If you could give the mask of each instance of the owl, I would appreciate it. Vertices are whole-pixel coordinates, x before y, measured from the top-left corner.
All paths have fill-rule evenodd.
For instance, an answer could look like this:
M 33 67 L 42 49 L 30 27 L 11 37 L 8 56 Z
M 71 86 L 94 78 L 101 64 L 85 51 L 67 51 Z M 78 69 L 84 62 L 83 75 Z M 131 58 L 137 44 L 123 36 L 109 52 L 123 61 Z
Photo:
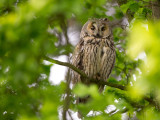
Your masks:
M 76 46 L 71 59 L 72 64 L 79 69 L 85 73 L 90 78 L 94 78 L 94 79 L 107 81 L 108 78 L 113 68 L 115 61 L 116 54 L 113 40 L 112 32 L 110 27 L 109 22 L 107 18 L 98 19 L 94 18 L 96 19 L 90 19 L 86 22 L 82 28 L 80 35 L 80 40 L 78 44 Z M 73 84 L 75 84 L 79 82 L 81 82 L 87 85 L 91 84 L 89 80 L 84 80 L 78 73 L 74 72 L 73 73 L 72 78 Z M 99 91 L 102 92 L 104 88 L 104 85 L 99 85 Z

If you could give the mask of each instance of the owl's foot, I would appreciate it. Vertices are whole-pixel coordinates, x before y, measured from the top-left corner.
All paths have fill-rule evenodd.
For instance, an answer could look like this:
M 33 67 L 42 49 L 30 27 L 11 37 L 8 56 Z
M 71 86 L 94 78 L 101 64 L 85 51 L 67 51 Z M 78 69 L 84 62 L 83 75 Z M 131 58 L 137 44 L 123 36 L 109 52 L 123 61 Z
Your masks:
M 100 80 L 101 78 L 100 79 L 100 74 L 98 73 L 95 75 L 94 75 L 93 79 Z

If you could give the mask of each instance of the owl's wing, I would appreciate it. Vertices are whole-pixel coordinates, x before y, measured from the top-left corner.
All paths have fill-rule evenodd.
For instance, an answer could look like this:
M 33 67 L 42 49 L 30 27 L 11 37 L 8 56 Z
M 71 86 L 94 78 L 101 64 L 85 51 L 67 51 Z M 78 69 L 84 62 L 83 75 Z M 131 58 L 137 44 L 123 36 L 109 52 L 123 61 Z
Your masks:
M 77 45 L 73 53 L 71 60 L 73 65 L 77 67 L 78 69 L 82 70 L 83 68 L 82 64 L 83 54 L 83 40 L 81 40 Z
M 71 63 L 76 67 L 81 70 L 83 70 L 83 62 L 82 64 L 83 60 L 83 46 L 84 42 L 82 38 L 79 43 L 77 45 L 75 49 L 71 58 Z M 77 73 L 73 71 L 72 72 L 72 80 L 74 84 L 80 81 L 80 75 Z
M 107 71 L 109 71 L 108 74 L 107 79 L 109 76 L 110 75 L 115 63 L 116 53 L 114 50 L 112 54 L 110 57 L 109 62 L 111 65 L 109 66 L 111 66 L 109 70 Z
M 110 75 L 115 63 L 116 55 L 115 47 L 113 41 L 114 40 L 112 40 L 109 42 L 110 46 L 109 44 L 110 48 L 110 50 L 106 53 L 109 54 L 105 56 L 109 56 L 107 58 L 107 65 L 106 66 L 108 69 L 106 73 L 107 73 L 107 78 L 105 79 L 106 81 L 109 77 L 109 75 Z M 113 37 L 110 38 L 110 39 L 113 39 Z
M 108 77 L 109 79 L 109 75 L 110 75 L 115 63 L 116 55 L 114 43 L 112 39 L 114 38 L 112 37 L 111 35 L 109 39 L 106 39 L 107 46 L 105 46 L 105 49 L 103 51 L 104 55 L 103 53 L 102 62 L 102 66 L 100 75 L 103 80 L 106 81 L 107 81 Z M 102 92 L 104 88 L 104 85 L 100 85 L 99 87 L 99 91 Z

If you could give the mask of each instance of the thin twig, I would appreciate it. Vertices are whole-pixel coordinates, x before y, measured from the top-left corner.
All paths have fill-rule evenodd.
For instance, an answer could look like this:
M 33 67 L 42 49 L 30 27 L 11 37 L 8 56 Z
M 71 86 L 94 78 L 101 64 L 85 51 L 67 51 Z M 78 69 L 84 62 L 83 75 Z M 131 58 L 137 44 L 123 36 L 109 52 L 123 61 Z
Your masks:
M 117 113 L 121 113 L 121 114 L 125 113 L 130 109 L 127 108 L 125 108 L 121 110 L 116 109 L 108 113 L 109 115 L 113 115 Z
M 64 120 L 68 120 L 66 118 L 66 114 L 69 108 L 70 102 L 70 96 L 71 92 L 70 87 L 71 78 L 70 77 L 70 70 L 69 68 L 66 78 L 66 83 L 67 81 L 66 88 L 66 92 L 65 90 L 66 96 L 64 100 L 63 112 L 62 114 L 63 116 L 62 115 L 63 119 Z
M 146 3 L 153 6 L 160 7 L 160 5 L 157 4 L 152 2 L 153 1 L 146 2 L 148 1 L 143 1 L 143 3 Z
M 69 110 L 68 109 L 68 113 L 71 119 L 72 120 L 73 120 L 72 116 Z

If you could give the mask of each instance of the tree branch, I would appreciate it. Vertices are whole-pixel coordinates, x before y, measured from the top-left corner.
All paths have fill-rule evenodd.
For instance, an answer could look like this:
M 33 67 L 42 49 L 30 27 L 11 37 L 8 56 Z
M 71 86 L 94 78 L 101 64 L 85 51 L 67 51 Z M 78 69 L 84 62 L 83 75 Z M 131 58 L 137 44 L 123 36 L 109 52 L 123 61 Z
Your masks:
M 159 110 L 160 112 L 160 105 L 157 100 L 156 102 L 155 100 L 150 98 L 146 96 L 144 96 L 144 100 L 148 101 L 150 104 L 155 106 L 157 110 Z
M 44 56 L 44 59 L 52 63 L 54 63 L 60 65 L 65 66 L 70 68 L 82 76 L 82 77 L 87 78 L 87 75 L 73 65 L 69 63 L 65 62 L 63 62 L 50 58 L 46 56 L 45 58 Z
M 102 80 L 98 80 L 90 78 L 82 71 L 77 68 L 73 65 L 69 63 L 65 62 L 63 62 L 50 58 L 46 56 L 45 58 L 44 56 L 44 59 L 52 63 L 58 64 L 64 66 L 68 67 L 76 72 L 82 76 L 82 77 L 87 79 L 91 81 L 89 82 L 95 83 L 99 85 L 106 85 L 111 87 L 120 89 L 121 90 L 125 90 L 126 92 L 127 88 L 125 86 L 117 84 L 112 83 Z M 160 106 L 157 102 L 150 98 L 146 96 L 144 96 L 143 99 L 147 101 L 151 104 L 156 107 L 157 105 L 159 110 Z M 136 104 L 135 102 L 134 106 Z M 135 106 L 138 107 L 140 106 Z M 142 107 L 141 105 L 140 107 Z
M 90 78 L 83 72 L 77 68 L 73 65 L 69 63 L 65 62 L 63 62 L 50 58 L 46 56 L 44 59 L 50 62 L 64 66 L 71 68 L 73 70 L 82 76 L 82 77 L 90 80 L 90 82 L 95 83 L 99 85 L 106 85 L 112 87 L 117 88 L 121 90 L 126 90 L 126 87 L 121 85 L 116 84 L 108 82 L 107 82 L 104 80 L 98 80 L 91 78 Z

